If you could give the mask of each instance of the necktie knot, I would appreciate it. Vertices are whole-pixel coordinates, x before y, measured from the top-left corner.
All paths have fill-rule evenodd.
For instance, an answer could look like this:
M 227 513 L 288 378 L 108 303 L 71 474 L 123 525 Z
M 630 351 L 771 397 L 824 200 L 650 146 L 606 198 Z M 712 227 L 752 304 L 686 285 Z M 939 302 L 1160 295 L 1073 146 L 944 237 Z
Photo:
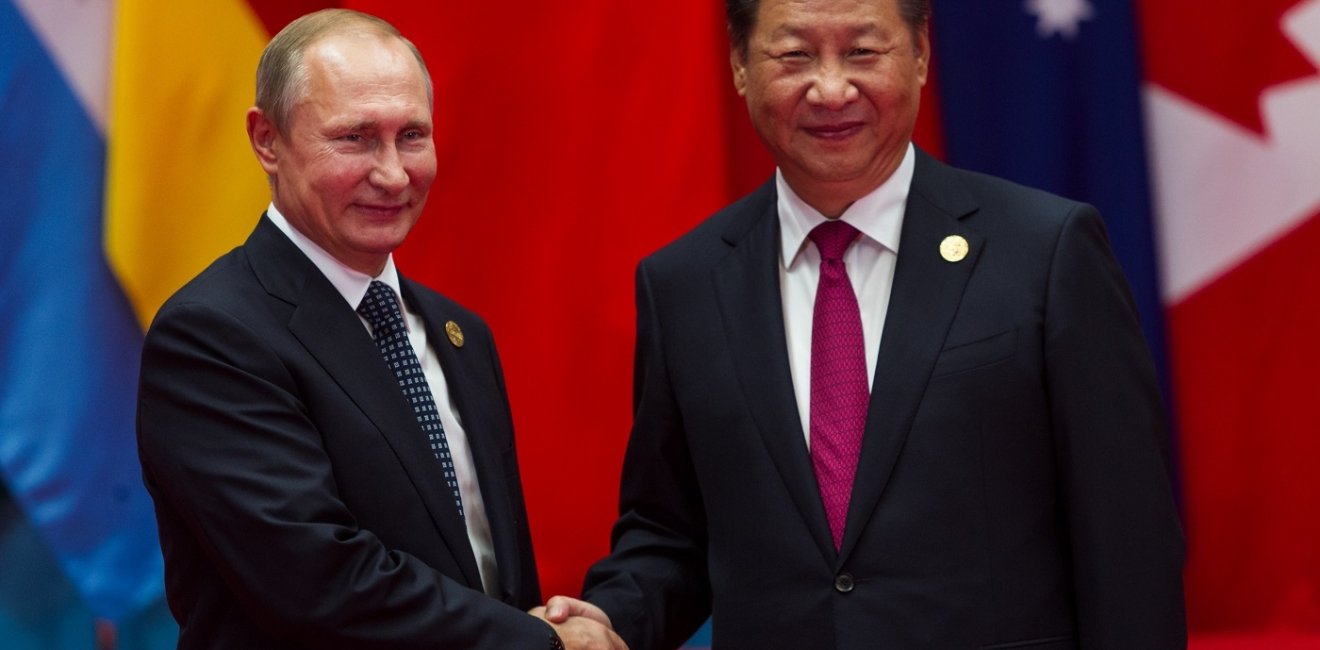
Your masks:
M 367 292 L 356 311 L 371 325 L 374 337 L 379 338 L 393 333 L 393 330 L 403 325 L 402 314 L 393 290 L 386 284 L 378 280 L 373 280 L 370 284 Z
M 820 252 L 823 261 L 839 261 L 848 248 L 856 238 L 859 232 L 856 228 L 839 219 L 832 219 L 817 226 L 809 233 L 809 237 L 815 244 Z

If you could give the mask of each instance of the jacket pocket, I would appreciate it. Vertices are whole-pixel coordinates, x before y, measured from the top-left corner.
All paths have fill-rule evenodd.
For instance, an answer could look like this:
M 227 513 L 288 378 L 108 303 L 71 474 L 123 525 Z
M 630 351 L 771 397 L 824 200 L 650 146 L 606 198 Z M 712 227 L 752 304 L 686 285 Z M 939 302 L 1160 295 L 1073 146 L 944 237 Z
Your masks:
M 941 351 L 934 367 L 932 377 L 939 377 L 972 370 L 991 365 L 1010 359 L 1015 355 L 1018 329 L 1012 329 L 948 347 Z
M 1076 646 L 1075 638 L 1071 636 L 1056 636 L 1045 638 L 1002 643 L 982 646 L 982 650 L 1016 650 L 1020 649 L 1039 650 L 1074 650 Z

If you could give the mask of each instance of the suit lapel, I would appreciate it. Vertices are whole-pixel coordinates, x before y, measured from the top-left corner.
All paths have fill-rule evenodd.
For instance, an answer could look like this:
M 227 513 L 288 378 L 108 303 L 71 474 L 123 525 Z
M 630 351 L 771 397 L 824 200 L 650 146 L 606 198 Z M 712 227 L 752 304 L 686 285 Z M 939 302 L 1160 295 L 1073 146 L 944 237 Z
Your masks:
M 497 386 L 500 382 L 493 374 L 493 354 L 484 343 L 468 338 L 462 347 L 451 344 L 444 325 L 452 320 L 464 332 L 477 332 L 480 324 L 468 320 L 468 315 L 436 302 L 417 300 L 419 293 L 406 278 L 401 281 L 406 301 L 421 312 L 431 346 L 435 349 L 448 385 L 451 400 L 464 429 L 472 455 L 498 566 L 501 598 L 512 603 L 521 582 L 520 568 L 522 564 L 513 506 L 506 478 L 508 472 L 503 461 L 505 450 L 500 448 L 501 437 L 492 434 L 499 431 L 503 404 L 493 390 L 474 390 L 474 386 Z
M 468 584 L 480 586 L 481 582 L 465 527 L 410 405 L 399 389 L 395 376 L 383 362 L 371 337 L 352 309 L 335 289 L 276 227 L 263 218 L 246 245 L 252 253 L 248 256 L 259 279 L 273 295 L 296 306 L 287 327 L 370 420 L 393 450 L 428 510 L 432 520 L 460 567 Z
M 949 169 L 918 150 L 917 165 L 903 223 L 896 268 L 872 388 L 868 417 L 839 562 L 845 561 L 877 505 L 909 433 L 930 376 L 983 245 L 983 238 L 959 220 L 976 209 L 976 202 L 949 176 Z M 950 235 L 962 236 L 969 244 L 969 253 L 957 263 L 944 260 L 939 244 Z
M 832 563 L 835 553 L 798 414 L 787 353 L 778 267 L 779 229 L 773 179 L 750 197 L 743 210 L 725 232 L 724 238 L 733 248 L 716 267 L 713 278 L 727 341 L 751 413 L 768 451 L 784 481 L 792 498 L 826 561 Z

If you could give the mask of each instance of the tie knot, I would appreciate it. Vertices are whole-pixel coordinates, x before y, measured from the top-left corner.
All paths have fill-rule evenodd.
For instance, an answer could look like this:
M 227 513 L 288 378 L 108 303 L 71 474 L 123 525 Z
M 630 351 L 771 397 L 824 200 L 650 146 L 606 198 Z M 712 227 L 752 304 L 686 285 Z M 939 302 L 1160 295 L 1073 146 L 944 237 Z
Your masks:
M 859 232 L 856 228 L 838 219 L 833 219 L 819 225 L 812 229 L 809 236 L 816 245 L 821 255 L 823 261 L 836 261 L 840 260 Z
M 392 289 L 386 284 L 380 281 L 373 280 L 367 292 L 356 311 L 360 315 L 370 323 L 374 331 L 378 332 L 393 323 L 402 321 L 401 311 Z

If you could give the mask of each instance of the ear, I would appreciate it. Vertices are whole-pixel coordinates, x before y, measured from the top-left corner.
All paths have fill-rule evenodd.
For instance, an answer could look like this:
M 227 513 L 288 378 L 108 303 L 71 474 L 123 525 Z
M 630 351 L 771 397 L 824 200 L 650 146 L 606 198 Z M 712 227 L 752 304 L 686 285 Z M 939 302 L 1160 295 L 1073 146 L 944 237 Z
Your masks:
M 924 87 L 927 83 L 931 53 L 929 34 L 927 26 L 923 26 L 916 34 L 916 42 L 914 43 L 916 59 L 917 73 L 917 77 L 920 85 Z
M 731 45 L 729 55 L 735 89 L 739 96 L 745 97 L 747 88 L 747 57 L 745 51 L 735 45 Z
M 260 164 L 268 175 L 275 175 L 278 170 L 278 160 L 275 143 L 279 136 L 279 132 L 271 120 L 258 107 L 251 107 L 246 114 L 246 127 L 251 146 Z

